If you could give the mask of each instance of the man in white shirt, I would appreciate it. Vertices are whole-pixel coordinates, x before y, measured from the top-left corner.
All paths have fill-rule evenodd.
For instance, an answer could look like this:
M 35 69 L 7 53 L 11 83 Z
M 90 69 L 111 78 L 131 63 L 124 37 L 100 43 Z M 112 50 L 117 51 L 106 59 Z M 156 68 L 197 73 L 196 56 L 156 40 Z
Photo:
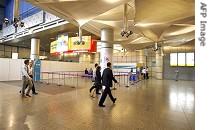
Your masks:
M 146 79 L 146 68 L 143 68 L 142 72 L 143 74 L 144 79 Z
M 22 91 L 22 97 L 25 98 L 26 96 L 30 97 L 31 97 L 29 94 L 32 88 L 32 78 L 28 75 L 29 69 L 28 71 L 29 60 L 25 60 L 24 63 L 24 65 L 22 69 L 21 69 L 23 84 L 22 89 L 21 93 Z M 27 84 L 29 86 L 28 89 L 26 93 L 26 95 L 25 94 L 25 90 Z

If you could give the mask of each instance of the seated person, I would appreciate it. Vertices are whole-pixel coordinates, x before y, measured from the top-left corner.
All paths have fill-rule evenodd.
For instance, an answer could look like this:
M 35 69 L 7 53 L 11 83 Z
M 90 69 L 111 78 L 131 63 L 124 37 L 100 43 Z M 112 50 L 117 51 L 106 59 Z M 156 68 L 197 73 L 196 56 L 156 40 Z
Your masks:
M 88 74 L 88 71 L 86 67 L 85 72 L 85 74 Z

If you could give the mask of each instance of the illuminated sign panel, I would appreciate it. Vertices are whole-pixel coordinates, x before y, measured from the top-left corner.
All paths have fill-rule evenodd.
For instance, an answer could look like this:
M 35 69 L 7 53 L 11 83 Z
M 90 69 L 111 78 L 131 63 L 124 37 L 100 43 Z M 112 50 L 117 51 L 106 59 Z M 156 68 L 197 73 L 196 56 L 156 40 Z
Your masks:
M 186 66 L 194 66 L 194 53 L 186 53 Z
M 177 53 L 171 53 L 170 56 L 170 66 L 177 66 Z
M 57 42 L 57 52 L 64 52 L 68 51 L 68 43 L 69 37 L 68 39 L 68 34 L 64 34 L 62 35 L 58 35 Z
M 79 37 L 73 37 L 69 38 L 69 49 L 75 51 L 81 50 L 80 51 L 84 50 L 82 51 L 86 50 L 90 50 L 91 46 L 91 36 L 83 36 L 82 39 L 83 42 L 79 42 Z
M 56 53 L 57 51 L 57 41 L 53 41 L 52 43 L 51 41 L 50 48 L 50 53 Z
M 79 37 L 70 37 L 69 39 L 68 34 L 63 34 L 58 36 L 56 41 L 51 42 L 50 48 L 50 52 L 51 54 L 55 53 L 66 52 L 70 52 L 68 53 L 75 52 L 96 52 L 96 44 L 97 44 L 96 40 L 91 39 L 91 36 L 83 36 L 82 38 L 82 42 L 79 42 Z

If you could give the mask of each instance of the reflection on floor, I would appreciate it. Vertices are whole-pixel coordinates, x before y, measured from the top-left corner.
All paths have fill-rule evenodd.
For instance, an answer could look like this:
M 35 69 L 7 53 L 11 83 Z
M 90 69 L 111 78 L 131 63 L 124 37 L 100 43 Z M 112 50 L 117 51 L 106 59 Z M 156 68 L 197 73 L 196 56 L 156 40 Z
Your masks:
M 116 104 L 112 104 L 108 96 L 105 102 L 106 108 L 99 108 L 97 105 L 100 97 L 91 98 L 89 94 L 89 89 L 92 83 L 88 80 L 81 80 L 78 87 L 74 88 L 76 90 L 55 94 L 51 94 L 39 91 L 39 94 L 30 98 L 22 99 L 18 92 L 20 88 L 20 82 L 15 82 L 11 83 L 7 82 L 0 82 L 0 130 L 62 130 L 93 129 L 100 130 L 121 129 L 126 130 L 130 129 L 149 130 L 194 130 L 195 126 L 195 122 L 194 85 L 194 81 L 178 81 L 178 82 L 166 80 L 157 80 L 152 79 L 140 82 L 132 87 L 117 86 L 117 90 L 112 90 L 113 94 L 117 99 Z M 38 90 L 41 87 L 37 87 Z

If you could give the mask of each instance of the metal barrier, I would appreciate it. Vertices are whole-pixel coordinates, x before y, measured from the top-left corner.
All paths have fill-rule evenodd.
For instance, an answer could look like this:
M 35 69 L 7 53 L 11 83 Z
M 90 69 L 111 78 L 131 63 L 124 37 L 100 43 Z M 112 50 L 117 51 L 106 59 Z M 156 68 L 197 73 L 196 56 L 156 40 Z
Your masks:
M 74 88 L 78 87 L 79 83 L 78 84 L 79 80 L 77 79 L 85 77 L 88 78 L 92 77 L 91 75 L 87 75 L 81 74 L 84 72 L 78 71 L 61 71 L 59 72 L 41 72 L 41 82 L 43 83 L 47 83 L 48 85 L 51 84 L 55 84 L 59 86 L 64 85 L 62 86 L 68 85 L 72 86 Z M 66 81 L 68 80 L 69 82 Z
M 86 78 L 91 80 L 92 79 L 92 75 L 83 74 L 85 73 L 82 71 L 58 71 L 56 72 L 41 72 L 41 82 L 44 83 L 51 84 L 55 84 L 59 86 L 64 86 L 69 85 L 74 88 L 77 88 L 79 85 L 79 79 Z M 115 72 L 114 75 L 116 79 L 119 83 L 119 86 L 129 86 L 131 85 L 129 80 L 129 76 L 127 72 Z

